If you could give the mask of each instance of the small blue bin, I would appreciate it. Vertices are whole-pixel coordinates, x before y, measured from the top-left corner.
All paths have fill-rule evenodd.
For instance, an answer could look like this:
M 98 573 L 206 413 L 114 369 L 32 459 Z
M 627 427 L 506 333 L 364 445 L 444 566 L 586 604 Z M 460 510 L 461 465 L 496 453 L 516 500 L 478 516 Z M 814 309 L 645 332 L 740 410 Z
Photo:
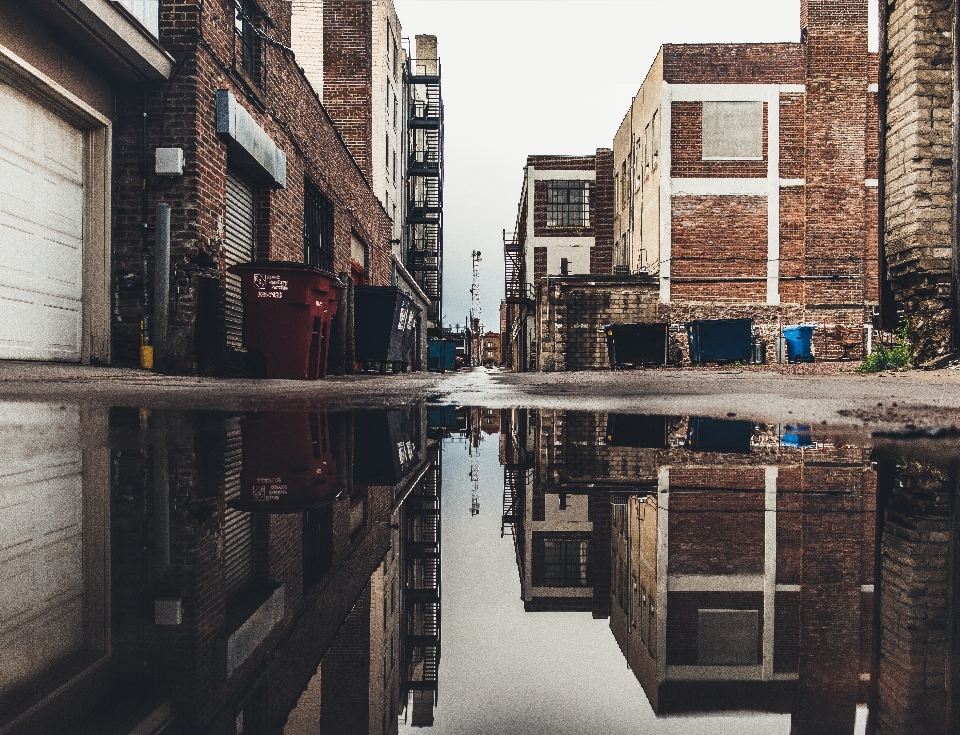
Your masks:
M 781 439 L 782 446 L 800 448 L 814 448 L 816 445 L 811 436 L 811 427 L 803 425 L 788 425 Z
M 783 336 L 787 345 L 787 356 L 788 362 L 794 363 L 805 362 L 813 362 L 814 360 L 811 349 L 812 336 L 815 326 L 811 325 L 797 325 L 783 328 Z

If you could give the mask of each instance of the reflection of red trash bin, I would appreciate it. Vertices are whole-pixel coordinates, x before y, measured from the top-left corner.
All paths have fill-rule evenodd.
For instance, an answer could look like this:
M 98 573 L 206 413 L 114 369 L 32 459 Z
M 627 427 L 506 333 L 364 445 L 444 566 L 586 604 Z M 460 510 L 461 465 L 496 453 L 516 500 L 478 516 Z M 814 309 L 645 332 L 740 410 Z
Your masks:
M 344 285 L 333 274 L 305 264 L 281 262 L 257 262 L 232 266 L 228 270 L 240 277 L 243 309 L 243 346 L 249 350 L 259 352 L 266 361 L 266 378 L 313 379 L 325 377 L 327 364 L 332 319 L 336 312 L 338 299 Z
M 276 513 L 291 513 L 302 512 L 332 502 L 343 486 L 338 477 L 338 470 L 326 413 L 265 413 L 246 417 L 243 421 L 242 434 L 243 461 L 241 475 L 240 495 L 230 502 L 231 507 L 245 511 Z

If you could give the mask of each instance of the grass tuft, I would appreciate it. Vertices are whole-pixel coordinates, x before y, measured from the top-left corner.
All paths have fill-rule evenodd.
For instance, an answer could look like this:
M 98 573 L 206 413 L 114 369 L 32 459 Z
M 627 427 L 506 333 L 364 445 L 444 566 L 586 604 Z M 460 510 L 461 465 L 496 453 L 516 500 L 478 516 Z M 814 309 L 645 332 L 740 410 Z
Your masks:
M 908 367 L 911 362 L 911 348 L 908 337 L 909 323 L 905 320 L 895 334 L 897 341 L 896 347 L 888 348 L 881 343 L 875 349 L 864 361 L 861 366 L 857 368 L 857 372 L 864 373 L 874 373 L 886 370 Z

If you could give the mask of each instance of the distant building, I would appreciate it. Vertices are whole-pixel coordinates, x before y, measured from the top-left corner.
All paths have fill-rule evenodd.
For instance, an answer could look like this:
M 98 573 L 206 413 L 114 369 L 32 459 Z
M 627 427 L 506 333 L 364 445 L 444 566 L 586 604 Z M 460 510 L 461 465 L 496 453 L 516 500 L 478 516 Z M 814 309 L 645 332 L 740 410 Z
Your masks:
M 822 326 L 813 345 L 818 358 L 858 358 L 863 355 L 865 330 L 879 304 L 878 205 L 878 57 L 868 53 L 867 0 L 813 0 L 802 4 L 801 43 L 663 45 L 614 138 L 614 272 L 648 272 L 659 280 L 660 320 L 679 324 L 694 319 L 750 317 L 768 345 L 768 359 L 774 360 L 775 337 L 781 324 L 815 323 Z
M 481 364 L 487 366 L 496 366 L 500 365 L 502 361 L 501 344 L 501 335 L 496 332 L 488 331 L 480 336 L 480 350 L 478 357 Z
M 612 266 L 612 154 L 608 149 L 598 149 L 593 156 L 528 156 L 515 228 L 512 233 L 504 232 L 506 305 L 505 361 L 513 370 L 536 370 L 537 340 L 534 315 L 537 284 L 547 275 L 610 274 Z

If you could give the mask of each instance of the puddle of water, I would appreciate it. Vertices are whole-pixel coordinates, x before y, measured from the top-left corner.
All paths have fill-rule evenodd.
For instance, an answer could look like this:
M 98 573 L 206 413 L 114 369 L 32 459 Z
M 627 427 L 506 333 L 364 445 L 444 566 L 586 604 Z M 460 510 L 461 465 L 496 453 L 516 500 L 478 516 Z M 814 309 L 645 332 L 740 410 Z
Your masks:
M 742 420 L 550 410 L 494 410 L 421 403 L 376 411 L 229 414 L 33 403 L 0 403 L 0 576 L 1 730 L 12 733 L 414 733 L 428 726 L 436 733 L 947 733 L 957 728 L 960 681 L 956 470 L 940 445 L 852 444 L 829 426 L 758 425 Z

